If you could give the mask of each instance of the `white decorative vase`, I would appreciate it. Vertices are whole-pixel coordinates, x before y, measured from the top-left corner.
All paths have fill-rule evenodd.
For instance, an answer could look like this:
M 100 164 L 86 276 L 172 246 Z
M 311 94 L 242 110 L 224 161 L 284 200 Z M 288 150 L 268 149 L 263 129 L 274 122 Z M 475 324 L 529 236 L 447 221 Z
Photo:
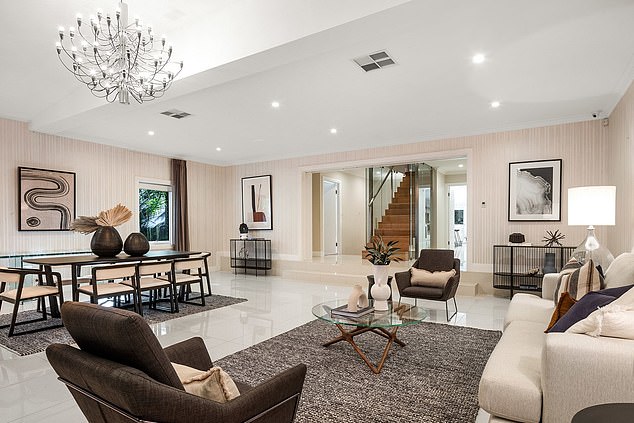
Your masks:
M 374 271 L 373 270 L 375 283 L 371 289 L 371 293 L 374 300 L 374 309 L 377 311 L 388 311 L 388 304 L 387 300 L 390 298 L 391 292 L 391 287 L 387 284 L 389 265 L 373 265 Z

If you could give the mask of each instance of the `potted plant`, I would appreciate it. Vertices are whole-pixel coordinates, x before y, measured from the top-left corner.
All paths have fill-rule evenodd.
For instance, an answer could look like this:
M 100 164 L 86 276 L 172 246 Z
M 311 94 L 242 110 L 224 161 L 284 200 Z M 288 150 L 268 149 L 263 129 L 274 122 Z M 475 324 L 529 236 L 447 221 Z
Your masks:
M 375 235 L 365 247 L 366 253 L 364 257 L 373 264 L 373 271 L 375 283 L 371 289 L 371 293 L 374 299 L 374 308 L 378 311 L 384 311 L 388 310 L 388 305 L 387 300 L 390 296 L 391 292 L 391 287 L 387 284 L 388 278 L 388 267 L 391 261 L 398 262 L 402 259 L 394 255 L 401 249 L 395 246 L 399 242 L 393 240 L 385 243 L 380 235 Z

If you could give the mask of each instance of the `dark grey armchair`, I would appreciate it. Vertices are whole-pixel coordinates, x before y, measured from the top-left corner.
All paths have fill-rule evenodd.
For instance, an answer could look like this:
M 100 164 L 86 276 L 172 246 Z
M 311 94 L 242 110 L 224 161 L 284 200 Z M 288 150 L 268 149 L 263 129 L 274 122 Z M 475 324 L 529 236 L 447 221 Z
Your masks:
M 47 357 L 62 382 L 66 385 L 89 422 L 111 423 L 136 421 L 167 422 L 292 422 L 295 417 L 306 372 L 306 365 L 299 364 L 254 387 L 235 381 L 242 395 L 226 403 L 219 403 L 186 393 L 170 361 L 203 370 L 211 368 L 213 364 L 201 338 L 195 337 L 163 349 L 143 318 L 132 312 L 85 303 L 65 302 L 62 308 L 63 323 L 81 349 L 61 344 L 51 344 L 46 351 Z
M 439 249 L 422 249 L 419 258 L 415 261 L 412 267 L 419 269 L 424 269 L 431 272 L 438 271 L 446 271 L 455 270 L 456 274 L 448 280 L 444 287 L 413 285 L 411 283 L 411 271 L 397 272 L 395 276 L 399 293 L 401 298 L 406 297 L 418 299 L 441 301 L 445 301 L 446 316 L 448 322 L 457 312 L 457 304 L 455 299 L 455 295 L 460 281 L 460 260 L 455 258 L 453 250 Z M 453 299 L 455 312 L 449 317 L 447 302 L 451 299 Z

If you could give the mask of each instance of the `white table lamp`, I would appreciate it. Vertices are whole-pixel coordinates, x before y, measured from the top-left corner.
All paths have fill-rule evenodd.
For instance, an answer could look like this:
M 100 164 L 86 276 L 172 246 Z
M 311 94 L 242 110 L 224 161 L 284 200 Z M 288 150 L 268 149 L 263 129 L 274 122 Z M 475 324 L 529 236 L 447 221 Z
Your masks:
M 604 273 L 614 258 L 608 249 L 600 244 L 594 233 L 594 226 L 604 225 L 615 226 L 616 186 L 588 186 L 568 188 L 568 225 L 574 226 L 578 225 L 587 226 L 587 235 L 585 239 L 572 254 L 582 263 L 591 258 L 595 265 L 601 265 Z

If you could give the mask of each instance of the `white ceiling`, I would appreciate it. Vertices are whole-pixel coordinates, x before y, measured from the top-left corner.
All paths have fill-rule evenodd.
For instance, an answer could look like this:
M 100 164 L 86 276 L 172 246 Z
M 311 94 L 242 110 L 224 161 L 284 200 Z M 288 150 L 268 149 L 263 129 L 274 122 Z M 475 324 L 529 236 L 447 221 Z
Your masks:
M 87 16 L 99 9 L 113 11 L 117 3 L 111 0 L 21 0 L 3 4 L 0 20 L 3 42 L 0 46 L 0 116 L 29 122 L 31 130 L 220 165 L 254 162 L 403 143 L 592 119 L 592 113 L 600 110 L 602 118 L 611 112 L 634 76 L 634 0 L 477 0 L 396 1 L 380 0 L 195 0 L 128 0 L 131 17 L 138 15 L 173 41 L 175 57 L 186 62 L 182 74 L 163 98 L 140 105 L 109 104 L 94 97 L 65 70 L 57 60 L 54 46 L 58 25 L 71 26 L 78 11 Z M 386 48 L 398 65 L 365 74 L 351 59 Z M 161 115 L 161 111 L 175 108 L 193 114 L 182 121 Z M 472 54 L 483 52 L 488 59 L 481 65 L 471 63 Z M 492 110 L 490 101 L 499 100 L 503 106 Z M 279 110 L 269 106 L 273 100 L 281 102 Z M 329 133 L 332 127 L 339 129 L 336 135 Z

